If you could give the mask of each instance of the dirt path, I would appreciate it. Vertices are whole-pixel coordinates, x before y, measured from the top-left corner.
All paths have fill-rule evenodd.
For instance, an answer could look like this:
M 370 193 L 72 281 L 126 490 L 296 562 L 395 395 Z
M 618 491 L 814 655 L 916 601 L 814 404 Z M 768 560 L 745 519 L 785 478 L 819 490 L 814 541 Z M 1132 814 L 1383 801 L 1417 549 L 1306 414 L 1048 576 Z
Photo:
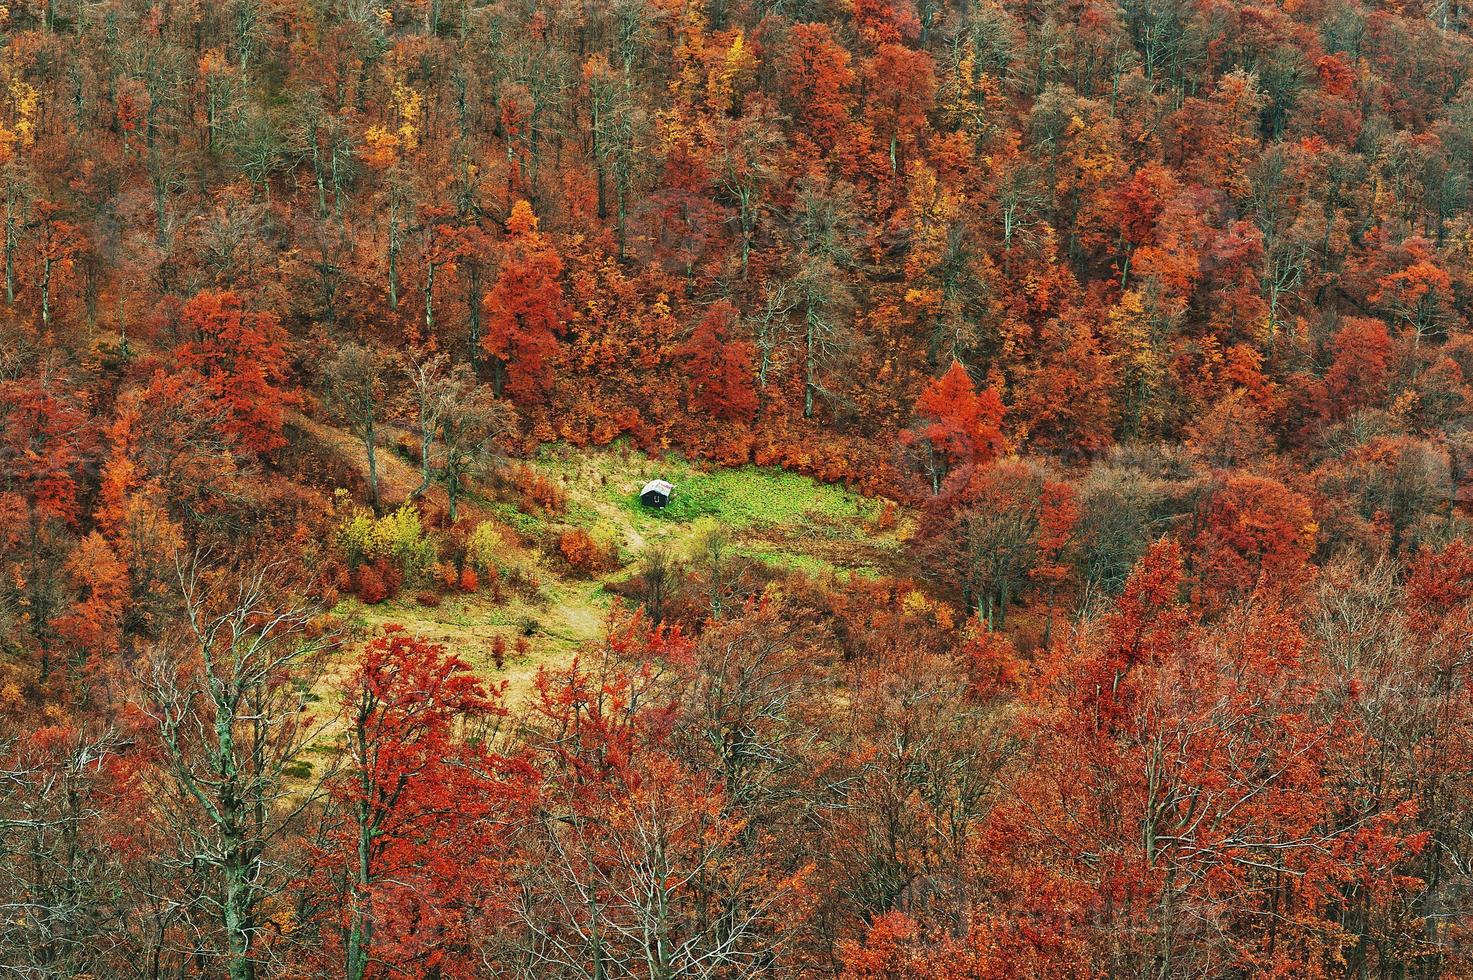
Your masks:
M 595 500 L 590 503 L 593 510 L 603 518 L 609 521 L 620 531 L 624 539 L 624 547 L 630 556 L 636 557 L 647 548 L 647 540 L 630 519 L 626 513 L 616 506 L 605 501 Z

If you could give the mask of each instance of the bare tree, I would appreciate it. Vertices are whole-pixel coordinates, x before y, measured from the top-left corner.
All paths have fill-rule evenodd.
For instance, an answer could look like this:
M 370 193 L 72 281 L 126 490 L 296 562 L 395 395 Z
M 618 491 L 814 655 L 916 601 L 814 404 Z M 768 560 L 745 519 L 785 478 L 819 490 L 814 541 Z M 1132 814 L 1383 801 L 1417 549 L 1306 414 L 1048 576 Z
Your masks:
M 115 921 L 122 911 L 113 899 L 122 891 L 120 866 L 102 843 L 102 809 L 97 800 L 109 759 L 118 753 L 123 740 L 112 727 L 95 732 L 58 727 L 21 737 L 0 766 L 0 972 L 39 979 L 105 974 L 109 958 L 123 942 Z
M 848 321 L 855 299 L 844 273 L 855 264 L 853 244 L 858 217 L 852 190 L 847 184 L 805 181 L 799 190 L 788 228 L 791 251 L 790 281 L 796 293 L 803 318 L 803 348 L 804 417 L 812 417 L 817 397 L 831 395 L 825 380 L 853 347 L 854 335 Z
M 692 546 L 691 563 L 702 579 L 707 598 L 710 617 L 713 621 L 721 619 L 726 604 L 740 593 L 742 585 L 742 571 L 740 562 L 734 560 L 737 556 L 729 530 L 722 525 L 714 525 L 703 530 Z
M 380 511 L 380 501 L 376 447 L 378 425 L 385 413 L 388 396 L 388 379 L 393 367 L 393 354 L 348 342 L 327 363 L 325 371 L 325 399 L 330 409 L 362 443 L 366 452 L 371 504 L 375 512 Z
M 636 587 L 635 593 L 653 623 L 658 624 L 662 622 L 670 605 L 681 589 L 686 570 L 684 565 L 673 558 L 668 548 L 656 543 L 646 554 L 639 571 L 633 581 Z
M 410 397 L 407 413 L 419 436 L 422 482 L 410 496 L 417 497 L 423 494 L 432 483 L 432 453 L 441 422 L 453 392 L 453 383 L 449 376 L 449 357 L 443 353 L 416 352 L 405 360 L 404 369 L 409 381 Z
M 441 471 L 449 499 L 448 518 L 453 522 L 456 518 L 458 501 L 468 488 L 470 479 L 486 470 L 498 456 L 500 441 L 512 430 L 516 414 L 509 404 L 496 398 L 489 388 L 480 385 L 468 367 L 462 365 L 450 376 L 440 426 L 444 455 Z
M 6 297 L 9 304 L 14 305 L 17 288 L 16 255 L 21 243 L 21 232 L 29 223 L 37 194 L 34 182 L 34 176 L 23 163 L 13 162 L 0 169 L 0 180 L 4 189 L 4 272 Z
M 165 817 L 178 827 L 190 850 L 188 871 L 206 879 L 200 894 L 201 910 L 222 932 L 225 973 L 233 980 L 255 980 L 260 959 L 256 946 L 262 902 L 283 888 L 290 875 L 273 860 L 278 845 L 301 813 L 318 799 L 325 772 L 311 779 L 304 755 L 326 724 L 308 713 L 315 673 L 331 641 L 310 631 L 308 610 L 280 602 L 279 568 L 269 567 L 249 572 L 232 584 L 196 556 L 178 561 L 177 571 L 186 623 L 174 639 L 161 645 L 144 670 L 140 708 L 153 723 L 160 743 L 161 805 Z
M 750 256 L 761 216 L 767 208 L 766 196 L 779 177 L 775 161 L 784 144 L 781 132 L 771 120 L 745 117 L 740 120 L 723 120 L 716 129 L 717 149 L 715 160 L 718 187 L 721 193 L 737 210 L 732 220 L 737 226 L 740 238 L 740 274 L 744 281 L 748 276 Z

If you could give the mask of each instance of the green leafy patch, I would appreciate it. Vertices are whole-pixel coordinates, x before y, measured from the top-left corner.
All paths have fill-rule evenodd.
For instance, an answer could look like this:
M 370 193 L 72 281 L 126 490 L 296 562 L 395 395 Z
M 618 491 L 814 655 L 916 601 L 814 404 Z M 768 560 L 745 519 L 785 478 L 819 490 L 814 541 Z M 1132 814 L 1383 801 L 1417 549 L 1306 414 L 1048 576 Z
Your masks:
M 747 466 L 702 472 L 682 466 L 683 471 L 665 477 L 677 486 L 669 505 L 662 509 L 647 508 L 638 501 L 636 489 L 622 498 L 621 503 L 632 512 L 655 521 L 687 522 L 709 516 L 730 528 L 743 528 L 758 524 L 787 523 L 813 515 L 838 520 L 865 521 L 874 516 L 876 504 L 839 486 L 820 483 L 809 477 L 776 469 Z

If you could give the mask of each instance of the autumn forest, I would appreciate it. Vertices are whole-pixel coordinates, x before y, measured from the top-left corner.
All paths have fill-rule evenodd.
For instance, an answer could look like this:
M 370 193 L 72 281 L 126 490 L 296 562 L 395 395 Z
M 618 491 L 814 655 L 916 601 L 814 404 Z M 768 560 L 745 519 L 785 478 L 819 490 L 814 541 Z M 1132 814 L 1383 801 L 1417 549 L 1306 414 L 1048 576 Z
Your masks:
M 1444 0 L 11 0 L 0 21 L 0 973 L 23 980 L 497 980 L 1473 979 L 1473 9 Z

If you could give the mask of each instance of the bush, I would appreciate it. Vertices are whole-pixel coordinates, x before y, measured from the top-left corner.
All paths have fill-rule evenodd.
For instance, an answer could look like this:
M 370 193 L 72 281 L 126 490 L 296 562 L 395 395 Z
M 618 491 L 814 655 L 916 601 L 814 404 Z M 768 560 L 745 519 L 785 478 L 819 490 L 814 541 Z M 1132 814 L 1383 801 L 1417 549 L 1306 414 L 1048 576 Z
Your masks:
M 391 563 L 401 580 L 423 581 L 429 577 L 437 555 L 437 545 L 424 531 L 418 511 L 408 504 L 391 513 L 375 520 L 368 510 L 358 509 L 338 529 L 337 542 L 347 565 L 355 568 L 367 564 Z
M 589 574 L 597 570 L 603 563 L 603 552 L 587 531 L 577 528 L 561 533 L 557 544 L 558 552 L 574 571 L 581 574 Z
M 510 469 L 506 476 L 508 484 L 514 489 L 516 496 L 516 505 L 521 512 L 531 515 L 541 514 L 546 515 L 561 514 L 567 507 L 567 495 L 552 480 L 528 466 L 520 465 Z
M 441 605 L 441 599 L 437 592 L 426 590 L 418 593 L 415 600 L 422 606 L 430 608 L 435 608 Z
M 499 635 L 493 638 L 491 652 L 493 661 L 497 669 L 503 669 L 505 665 L 506 645 L 506 639 Z
M 566 494 L 548 478 L 538 475 L 524 493 L 524 509 L 530 513 L 538 511 L 551 515 L 560 514 L 566 510 L 567 502 Z
M 436 545 L 424 532 L 418 511 L 412 506 L 406 504 L 375 522 L 373 532 L 375 556 L 392 559 L 406 578 L 416 579 L 427 576 L 437 557 Z
M 479 586 L 478 578 L 475 569 L 467 565 L 462 571 L 459 578 L 459 587 L 462 592 L 468 593 L 472 593 L 476 592 Z
M 368 510 L 358 509 L 338 528 L 338 544 L 348 567 L 355 568 L 373 557 L 375 519 Z
M 537 596 L 541 588 L 540 579 L 533 566 L 521 561 L 509 562 L 499 580 L 513 592 L 532 598 Z
M 497 569 L 497 558 L 504 546 L 503 538 L 497 526 L 490 522 L 480 522 L 470 534 L 465 547 L 465 562 L 485 578 Z
M 381 558 L 373 563 L 373 569 L 384 584 L 387 591 L 387 597 L 391 599 L 397 596 L 403 583 L 403 574 L 389 559 Z
M 366 604 L 373 605 L 385 601 L 389 596 L 389 590 L 382 577 L 373 565 L 360 565 L 355 571 L 353 577 L 354 591 L 360 600 Z

